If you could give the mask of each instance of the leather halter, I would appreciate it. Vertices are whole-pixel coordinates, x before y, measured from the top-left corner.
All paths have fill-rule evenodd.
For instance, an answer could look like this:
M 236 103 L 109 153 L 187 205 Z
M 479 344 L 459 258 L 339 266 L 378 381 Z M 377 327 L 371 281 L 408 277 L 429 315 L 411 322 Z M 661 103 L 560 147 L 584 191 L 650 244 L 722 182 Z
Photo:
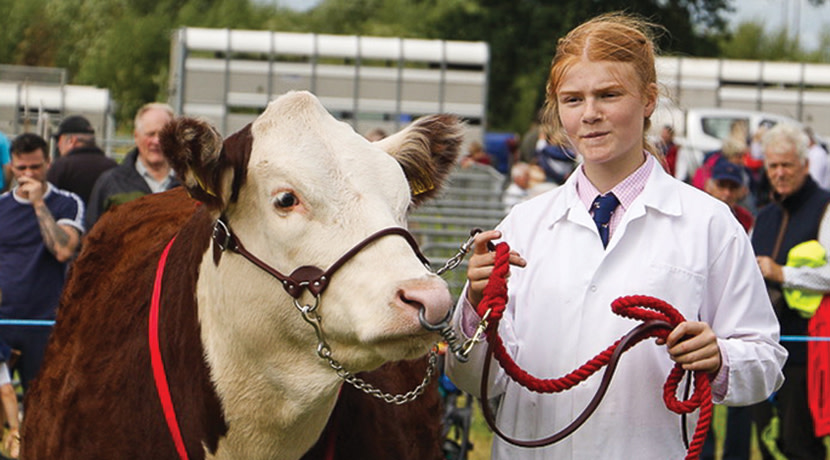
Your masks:
M 313 296 L 317 297 L 326 289 L 331 278 L 338 269 L 359 252 L 371 243 L 385 236 L 396 235 L 403 237 L 410 246 L 418 258 L 428 267 L 430 262 L 421 252 L 415 239 L 407 230 L 401 227 L 388 227 L 373 233 L 357 244 L 339 258 L 325 271 L 318 267 L 305 265 L 297 268 L 289 275 L 285 275 L 263 261 L 248 251 L 230 228 L 225 216 L 221 216 L 215 223 L 212 237 L 214 245 L 213 250 L 214 263 L 218 265 L 223 251 L 228 250 L 238 253 L 260 268 L 280 281 L 288 294 L 295 299 L 299 299 L 306 288 Z

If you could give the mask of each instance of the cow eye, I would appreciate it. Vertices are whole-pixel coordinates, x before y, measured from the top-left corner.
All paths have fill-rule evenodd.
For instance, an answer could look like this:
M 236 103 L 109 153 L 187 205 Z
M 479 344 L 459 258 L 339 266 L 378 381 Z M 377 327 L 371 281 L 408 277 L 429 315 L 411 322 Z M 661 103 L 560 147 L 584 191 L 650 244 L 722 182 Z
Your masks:
M 278 208 L 285 209 L 293 207 L 297 205 L 298 201 L 297 197 L 293 193 L 289 192 L 280 192 L 275 196 L 274 201 L 274 205 Z

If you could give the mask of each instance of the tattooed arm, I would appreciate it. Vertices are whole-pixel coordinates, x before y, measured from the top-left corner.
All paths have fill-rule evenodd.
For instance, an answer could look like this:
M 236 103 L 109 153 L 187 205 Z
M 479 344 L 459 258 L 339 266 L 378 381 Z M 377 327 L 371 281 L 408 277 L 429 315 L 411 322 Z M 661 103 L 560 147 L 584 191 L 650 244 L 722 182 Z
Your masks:
M 26 177 L 19 178 L 21 195 L 28 198 L 31 202 L 35 212 L 45 247 L 61 262 L 65 262 L 72 258 L 79 245 L 80 239 L 80 233 L 76 228 L 66 225 L 59 225 L 43 200 L 46 184 Z
M 52 214 L 43 201 L 37 204 L 33 204 L 38 221 L 45 246 L 56 258 L 59 262 L 66 262 L 73 256 L 79 245 L 80 237 L 78 230 L 70 226 L 57 224 Z

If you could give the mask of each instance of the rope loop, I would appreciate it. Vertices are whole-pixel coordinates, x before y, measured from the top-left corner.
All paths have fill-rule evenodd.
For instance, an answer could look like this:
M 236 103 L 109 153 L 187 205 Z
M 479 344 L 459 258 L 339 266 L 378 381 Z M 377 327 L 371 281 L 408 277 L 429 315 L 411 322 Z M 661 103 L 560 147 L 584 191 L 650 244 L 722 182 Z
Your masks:
M 528 447 L 539 447 L 559 441 L 577 429 L 596 408 L 605 392 L 621 353 L 647 338 L 654 337 L 665 339 L 674 328 L 685 320 L 682 314 L 665 301 L 650 296 L 636 295 L 620 297 L 612 302 L 611 308 L 614 313 L 623 317 L 644 322 L 616 342 L 575 370 L 559 378 L 538 378 L 523 370 L 508 353 L 498 333 L 498 326 L 508 302 L 507 279 L 509 272 L 509 246 L 503 242 L 495 246 L 495 260 L 493 270 L 483 291 L 483 297 L 476 309 L 480 317 L 489 316 L 486 332 L 488 347 L 505 372 L 517 383 L 532 391 L 540 393 L 554 393 L 569 389 L 585 380 L 603 367 L 608 366 L 603 377 L 603 383 L 586 411 L 565 429 L 545 439 L 528 441 L 518 440 L 507 437 L 496 427 L 489 409 L 483 406 L 485 417 L 493 430 L 501 437 L 512 444 Z M 676 364 L 670 372 L 664 385 L 663 398 L 667 409 L 679 414 L 687 414 L 699 409 L 700 413 L 692 441 L 688 446 L 686 460 L 699 458 L 712 416 L 712 400 L 709 376 L 702 372 L 694 372 L 694 391 L 689 400 L 681 401 L 677 398 L 677 389 L 685 373 L 680 364 Z M 486 393 L 486 375 L 489 371 L 489 352 L 484 367 L 485 374 L 482 378 L 482 398 Z

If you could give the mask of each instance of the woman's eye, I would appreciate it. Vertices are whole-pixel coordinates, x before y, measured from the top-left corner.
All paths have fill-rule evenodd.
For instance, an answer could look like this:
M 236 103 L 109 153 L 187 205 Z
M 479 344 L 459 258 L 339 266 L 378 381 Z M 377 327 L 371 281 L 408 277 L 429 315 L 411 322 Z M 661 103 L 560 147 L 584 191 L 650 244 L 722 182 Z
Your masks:
M 298 202 L 297 197 L 293 193 L 289 192 L 280 192 L 275 196 L 274 201 L 274 205 L 278 208 L 285 209 L 290 208 L 296 206 Z

